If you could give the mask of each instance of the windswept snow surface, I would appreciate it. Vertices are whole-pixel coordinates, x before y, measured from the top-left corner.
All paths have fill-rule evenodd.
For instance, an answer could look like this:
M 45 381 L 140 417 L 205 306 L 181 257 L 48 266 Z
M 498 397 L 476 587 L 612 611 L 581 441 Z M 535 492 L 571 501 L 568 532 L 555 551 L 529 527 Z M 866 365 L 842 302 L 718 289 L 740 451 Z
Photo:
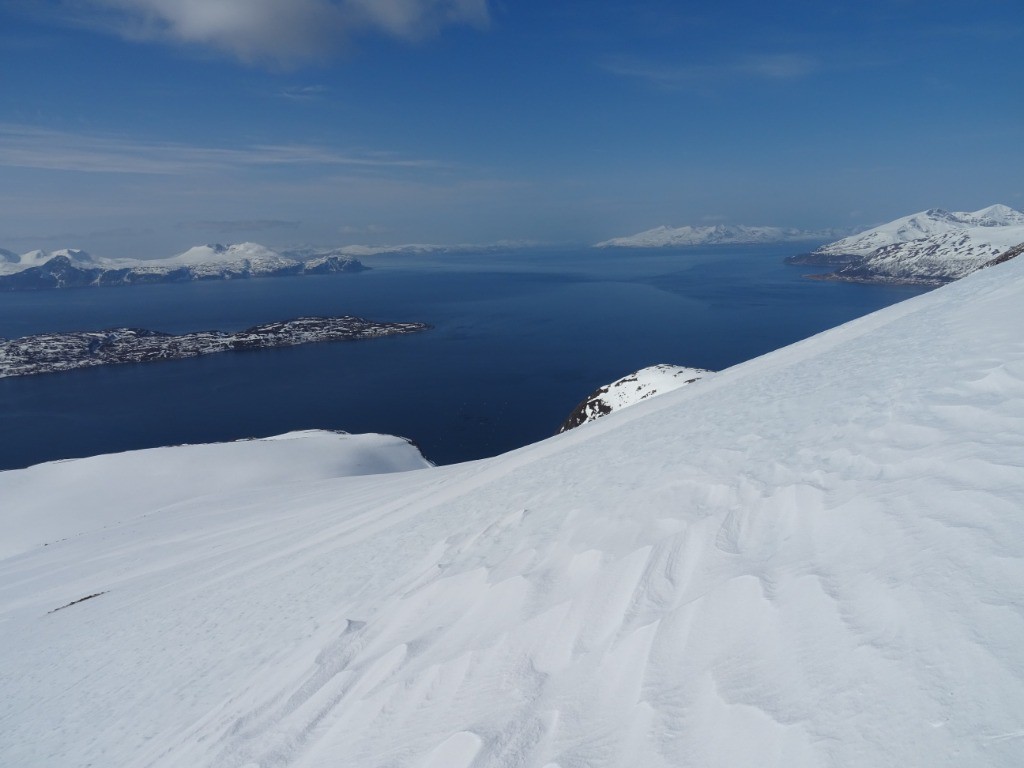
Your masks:
M 162 454 L 113 481 L 139 504 L 130 520 L 106 516 L 110 497 L 74 477 L 78 461 L 10 472 L 4 480 L 25 483 L 20 499 L 55 497 L 20 520 L 65 514 L 72 497 L 78 518 L 104 520 L 65 540 L 0 559 L 0 756 L 15 766 L 529 766 L 539 768 L 666 766 L 1007 766 L 1024 762 L 1024 271 L 1019 258 L 590 424 L 495 459 L 416 472 L 305 481 L 272 477 L 214 494 L 190 472 L 180 473 L 173 507 L 150 488 Z M 226 455 L 211 466 L 242 464 Z

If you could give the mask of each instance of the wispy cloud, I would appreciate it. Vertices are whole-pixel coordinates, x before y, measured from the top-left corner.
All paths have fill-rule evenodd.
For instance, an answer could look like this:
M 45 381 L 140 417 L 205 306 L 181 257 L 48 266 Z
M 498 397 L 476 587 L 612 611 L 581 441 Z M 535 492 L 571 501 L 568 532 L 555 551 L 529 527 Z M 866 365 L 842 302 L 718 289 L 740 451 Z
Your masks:
M 323 98 L 328 92 L 327 87 L 320 85 L 306 85 L 304 86 L 292 86 L 283 89 L 276 94 L 278 97 L 294 101 L 312 101 Z
M 207 147 L 165 142 L 143 142 L 115 137 L 86 135 L 0 123 L 0 166 L 83 172 L 162 175 L 187 175 L 199 173 L 222 173 L 226 171 L 277 167 L 334 168 L 341 167 L 368 172 L 435 170 L 445 167 L 440 163 L 430 160 L 403 158 L 393 153 L 377 151 L 342 152 L 329 148 L 310 145 L 255 145 L 239 148 Z
M 816 58 L 804 55 L 788 53 L 750 56 L 723 63 L 713 64 L 692 64 L 682 65 L 653 62 L 629 58 L 619 58 L 606 61 L 601 66 L 612 74 L 644 81 L 653 86 L 669 89 L 681 89 L 691 87 L 701 87 L 745 80 L 780 81 L 794 80 L 809 76 L 819 69 L 820 65 Z
M 487 0 L 57 0 L 56 4 L 48 3 L 55 20 L 83 24 L 135 40 L 158 40 L 214 48 L 248 62 L 267 62 L 287 63 L 325 57 L 342 47 L 351 36 L 366 32 L 378 32 L 401 38 L 414 39 L 434 34 L 445 26 L 463 24 L 486 26 L 490 20 Z
M 294 220 L 260 219 L 240 219 L 236 220 L 204 220 L 183 222 L 179 224 L 179 228 L 189 230 L 225 232 L 263 232 L 281 230 L 294 230 L 299 228 L 301 222 Z

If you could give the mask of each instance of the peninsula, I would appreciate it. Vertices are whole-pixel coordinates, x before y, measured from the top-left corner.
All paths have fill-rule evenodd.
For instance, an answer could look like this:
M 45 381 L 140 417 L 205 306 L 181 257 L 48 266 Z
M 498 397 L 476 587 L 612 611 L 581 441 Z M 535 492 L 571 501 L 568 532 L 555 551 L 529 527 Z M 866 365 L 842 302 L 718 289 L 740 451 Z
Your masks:
M 429 324 L 414 322 L 378 322 L 352 316 L 334 317 L 307 317 L 258 325 L 239 332 L 205 331 L 177 335 L 136 328 L 116 328 L 99 331 L 39 334 L 12 340 L 0 339 L 0 377 L 52 373 L 102 365 L 179 359 L 209 354 L 333 341 L 348 341 L 411 333 L 430 329 Z

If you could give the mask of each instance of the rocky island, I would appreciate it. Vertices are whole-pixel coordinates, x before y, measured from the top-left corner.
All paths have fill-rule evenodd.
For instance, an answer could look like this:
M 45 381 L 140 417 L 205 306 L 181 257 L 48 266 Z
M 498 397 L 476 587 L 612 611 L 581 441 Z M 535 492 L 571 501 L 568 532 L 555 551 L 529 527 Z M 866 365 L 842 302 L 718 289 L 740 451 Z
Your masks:
M 207 331 L 176 335 L 137 328 L 115 328 L 101 331 L 39 334 L 12 340 L 0 339 L 0 378 L 14 376 L 51 373 L 101 365 L 181 359 L 209 354 L 334 341 L 348 341 L 419 332 L 431 328 L 428 324 L 415 322 L 378 322 L 352 316 L 334 317 L 307 317 L 258 325 L 239 332 Z

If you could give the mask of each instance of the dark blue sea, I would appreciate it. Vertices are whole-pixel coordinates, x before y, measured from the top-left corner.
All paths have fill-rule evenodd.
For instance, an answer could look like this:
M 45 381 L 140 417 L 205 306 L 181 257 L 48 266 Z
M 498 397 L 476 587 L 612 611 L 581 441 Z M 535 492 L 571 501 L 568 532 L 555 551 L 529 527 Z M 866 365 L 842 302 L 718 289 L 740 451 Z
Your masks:
M 398 434 L 414 440 L 430 460 L 443 464 L 491 456 L 552 435 L 574 406 L 596 387 L 644 366 L 663 362 L 713 369 L 725 368 L 922 292 L 915 288 L 817 282 L 802 278 L 809 268 L 783 265 L 783 257 L 801 249 L 786 245 L 675 250 L 534 250 L 503 253 L 389 256 L 364 260 L 372 269 L 363 273 L 96 289 L 0 293 L 0 337 L 13 338 L 34 333 L 130 326 L 176 333 L 208 329 L 238 330 L 258 323 L 307 315 L 357 314 L 374 320 L 428 322 L 434 330 L 408 336 L 216 355 L 172 362 L 110 366 L 58 374 L 0 379 L 0 470 L 49 460 L 173 444 L 232 440 L 310 428 Z

